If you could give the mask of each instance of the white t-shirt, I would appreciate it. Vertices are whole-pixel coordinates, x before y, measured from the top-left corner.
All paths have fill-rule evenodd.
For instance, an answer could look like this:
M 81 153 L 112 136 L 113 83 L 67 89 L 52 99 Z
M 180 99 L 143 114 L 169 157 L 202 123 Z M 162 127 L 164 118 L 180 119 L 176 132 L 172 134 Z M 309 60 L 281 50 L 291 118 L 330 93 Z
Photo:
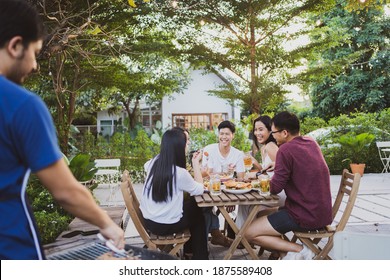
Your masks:
M 176 180 L 173 181 L 173 194 L 171 199 L 169 196 L 166 202 L 158 202 L 153 201 L 151 191 L 148 196 L 145 190 L 146 186 L 146 181 L 145 183 L 140 204 L 140 209 L 144 218 L 159 223 L 168 224 L 172 224 L 177 222 L 181 219 L 183 211 L 183 192 L 186 191 L 192 196 L 202 194 L 204 190 L 203 184 L 195 181 L 188 171 L 185 169 L 180 167 L 176 167 Z M 154 158 L 145 163 L 144 167 L 148 175 L 153 164 Z
M 203 153 L 202 164 L 203 167 L 207 167 L 211 169 L 217 173 L 222 172 L 222 166 L 226 165 L 230 165 L 235 166 L 234 170 L 238 173 L 245 172 L 243 157 L 244 156 L 243 152 L 233 147 L 230 147 L 230 153 L 225 157 L 222 156 L 219 150 L 219 143 L 215 143 L 207 146 L 203 149 Z M 205 152 L 207 152 L 209 156 L 205 156 Z

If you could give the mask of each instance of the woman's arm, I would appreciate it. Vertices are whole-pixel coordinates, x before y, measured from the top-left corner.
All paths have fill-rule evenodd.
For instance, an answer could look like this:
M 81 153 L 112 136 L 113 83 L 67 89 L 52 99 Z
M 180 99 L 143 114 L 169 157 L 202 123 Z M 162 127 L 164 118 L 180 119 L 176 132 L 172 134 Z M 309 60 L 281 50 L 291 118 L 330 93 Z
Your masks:
M 252 156 L 252 162 L 255 169 L 262 170 L 262 165 L 255 159 L 256 158 Z
M 266 148 L 265 146 L 266 152 L 270 158 L 272 162 L 275 162 L 276 160 L 276 155 L 279 148 L 276 144 L 277 143 L 272 142 L 268 142 L 270 143 L 267 143 Z
M 201 169 L 201 165 L 200 161 L 202 157 L 201 151 L 198 151 L 194 153 L 192 159 L 192 164 L 194 173 L 194 177 L 195 181 L 200 182 L 198 183 L 203 183 L 203 179 Z

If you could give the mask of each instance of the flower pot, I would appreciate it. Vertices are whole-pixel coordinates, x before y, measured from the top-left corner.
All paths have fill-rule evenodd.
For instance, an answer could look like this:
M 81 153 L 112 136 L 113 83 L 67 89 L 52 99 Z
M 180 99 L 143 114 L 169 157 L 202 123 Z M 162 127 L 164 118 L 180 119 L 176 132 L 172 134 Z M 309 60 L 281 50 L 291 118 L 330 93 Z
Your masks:
M 359 173 L 362 177 L 364 172 L 365 166 L 365 164 L 359 164 L 351 163 L 350 166 L 351 170 L 353 174 L 358 173 Z

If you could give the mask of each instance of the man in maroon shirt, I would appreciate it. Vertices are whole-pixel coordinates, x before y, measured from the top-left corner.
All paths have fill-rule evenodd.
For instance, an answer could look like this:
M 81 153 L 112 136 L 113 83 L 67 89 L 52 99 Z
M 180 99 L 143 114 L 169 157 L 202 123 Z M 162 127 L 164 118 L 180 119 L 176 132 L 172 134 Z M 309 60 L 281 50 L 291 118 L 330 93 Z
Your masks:
M 281 235 L 291 231 L 302 231 L 318 229 L 330 224 L 332 220 L 332 204 L 330 188 L 330 177 L 329 170 L 320 149 L 319 145 L 312 139 L 308 137 L 300 136 L 300 126 L 298 118 L 294 114 L 287 112 L 281 112 L 273 118 L 272 133 L 277 142 L 279 149 L 276 158 L 274 174 L 271 181 L 271 194 L 277 194 L 284 190 L 286 194 L 285 206 L 272 214 L 258 218 L 250 226 L 246 234 L 248 240 L 269 250 L 275 250 L 280 252 L 280 256 L 284 259 L 310 259 L 314 258 L 314 253 L 305 246 L 282 239 Z

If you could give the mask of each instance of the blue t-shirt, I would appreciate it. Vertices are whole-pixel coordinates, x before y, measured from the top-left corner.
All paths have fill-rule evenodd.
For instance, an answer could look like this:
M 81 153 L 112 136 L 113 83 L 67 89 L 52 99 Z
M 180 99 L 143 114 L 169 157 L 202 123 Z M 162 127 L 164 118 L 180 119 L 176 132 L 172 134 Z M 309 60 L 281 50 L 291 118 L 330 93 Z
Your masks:
M 26 187 L 30 171 L 35 172 L 42 170 L 62 158 L 59 148 L 55 130 L 51 116 L 43 101 L 36 95 L 6 79 L 4 76 L 0 76 L 0 259 L 40 259 L 44 258 L 32 213 L 25 194 Z

